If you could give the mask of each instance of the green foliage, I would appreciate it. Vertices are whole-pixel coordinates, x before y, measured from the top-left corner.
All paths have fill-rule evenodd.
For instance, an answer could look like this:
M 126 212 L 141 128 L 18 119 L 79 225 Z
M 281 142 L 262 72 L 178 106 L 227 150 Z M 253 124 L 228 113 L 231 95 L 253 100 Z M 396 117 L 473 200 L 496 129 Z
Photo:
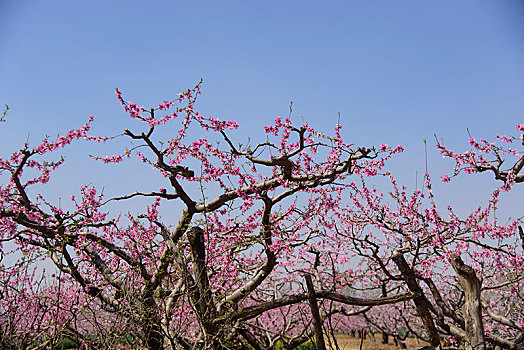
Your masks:
M 294 348 L 294 350 L 316 350 L 316 346 L 314 342 L 311 340 L 309 340 L 305 342 Z M 275 350 L 282 350 L 283 346 L 281 341 L 278 341 L 275 345 Z
M 316 346 L 312 341 L 308 341 L 304 343 L 295 348 L 297 350 L 316 350 Z
M 9 107 L 6 103 L 5 106 L 5 107 L 1 117 L 0 118 L 0 122 L 4 122 L 6 121 L 5 118 L 9 109 Z
M 61 338 L 58 342 L 53 348 L 53 350 L 58 350 L 73 349 L 77 348 L 77 344 L 72 340 L 68 338 Z
M 398 331 L 398 335 L 402 338 L 403 338 L 407 331 L 407 329 L 405 328 L 399 328 Z

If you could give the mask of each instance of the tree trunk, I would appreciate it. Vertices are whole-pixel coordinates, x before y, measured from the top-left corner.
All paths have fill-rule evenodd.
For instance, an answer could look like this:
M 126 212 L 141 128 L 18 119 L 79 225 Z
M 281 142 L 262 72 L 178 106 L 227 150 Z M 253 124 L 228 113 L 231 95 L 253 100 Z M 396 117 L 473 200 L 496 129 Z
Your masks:
M 387 332 L 383 331 L 382 332 L 382 344 L 388 344 L 389 340 L 389 335 Z M 386 284 L 384 281 L 381 286 L 381 293 L 383 297 L 387 297 L 387 291 Z
M 466 349 L 471 350 L 485 350 L 484 326 L 483 325 L 481 307 L 481 283 L 474 270 L 470 266 L 466 265 L 458 254 L 450 254 L 450 260 L 451 264 L 457 274 L 459 282 L 465 294 L 465 301 L 463 309 L 465 323 L 466 341 Z
M 316 348 L 319 350 L 326 350 L 322 329 L 322 322 L 319 311 L 313 283 L 310 275 L 309 274 L 305 276 L 308 293 L 308 299 L 312 314 L 313 320 L 314 332 L 316 343 Z
M 425 296 L 416 279 L 415 274 L 405 259 L 402 253 L 395 251 L 392 256 L 393 261 L 397 266 L 410 291 L 415 294 L 414 301 L 416 310 L 423 323 L 426 330 L 430 338 L 430 342 L 433 347 L 440 347 L 440 337 L 433 320 L 433 318 L 429 310 L 430 304 L 429 300 Z
M 220 349 L 224 347 L 223 341 L 225 338 L 221 326 L 214 321 L 217 315 L 217 310 L 215 305 L 213 299 L 207 272 L 206 251 L 204 234 L 202 228 L 195 226 L 188 231 L 188 239 L 190 247 L 193 266 L 193 270 L 196 290 L 193 298 L 196 308 L 197 315 L 204 337 L 205 348 Z
M 389 337 L 388 333 L 384 332 L 382 332 L 382 344 L 388 344 L 389 340 Z
M 153 325 L 148 325 L 145 330 L 145 337 L 146 345 L 148 350 L 161 350 L 163 347 L 162 342 L 163 344 L 163 338 L 161 330 L 161 327 L 156 324 L 151 324 Z

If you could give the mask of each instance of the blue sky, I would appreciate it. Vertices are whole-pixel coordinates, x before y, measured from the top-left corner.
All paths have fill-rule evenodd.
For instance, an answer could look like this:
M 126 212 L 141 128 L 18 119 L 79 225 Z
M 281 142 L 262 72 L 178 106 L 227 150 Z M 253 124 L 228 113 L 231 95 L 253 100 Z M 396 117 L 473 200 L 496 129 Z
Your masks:
M 140 1 L 25 1 L 1 0 L 0 6 L 0 103 L 11 107 L 7 123 L 0 125 L 3 156 L 29 138 L 34 144 L 47 134 L 51 135 L 83 124 L 91 114 L 95 116 L 94 132 L 116 134 L 129 125 L 114 96 L 114 88 L 119 87 L 127 98 L 146 106 L 172 97 L 179 91 L 193 86 L 203 77 L 203 94 L 197 106 L 202 113 L 238 121 L 242 129 L 235 136 L 240 143 L 249 135 L 252 139 L 277 115 L 286 115 L 292 99 L 295 119 L 302 117 L 320 130 L 332 131 L 340 111 L 344 137 L 350 141 L 367 146 L 386 144 L 405 146 L 407 152 L 392 163 L 393 170 L 410 185 L 414 184 L 415 173 L 424 171 L 424 138 L 433 146 L 434 132 L 462 151 L 467 149 L 467 127 L 475 137 L 491 137 L 498 133 L 512 134 L 524 115 L 524 2 L 519 0 L 365 1 Z M 489 176 L 458 180 L 457 185 L 468 184 L 457 203 L 466 205 L 479 187 L 489 189 L 495 185 Z M 452 166 L 429 148 L 430 169 L 437 179 Z M 73 156 L 70 161 L 84 170 L 90 160 Z M 95 180 L 101 174 L 94 171 L 78 178 Z M 445 185 L 441 193 L 455 194 L 453 185 Z M 68 177 L 55 188 L 61 188 L 73 181 Z

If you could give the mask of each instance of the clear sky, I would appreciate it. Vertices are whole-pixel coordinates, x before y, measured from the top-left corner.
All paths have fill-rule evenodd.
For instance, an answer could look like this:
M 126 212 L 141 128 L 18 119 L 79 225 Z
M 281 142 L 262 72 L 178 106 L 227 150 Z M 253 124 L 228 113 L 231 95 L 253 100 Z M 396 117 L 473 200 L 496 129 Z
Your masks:
M 119 87 L 127 97 L 141 105 L 155 104 L 204 79 L 203 92 L 197 107 L 203 113 L 238 121 L 243 131 L 235 136 L 240 143 L 249 135 L 256 140 L 256 134 L 277 115 L 286 115 L 292 99 L 296 118 L 302 116 L 314 126 L 325 131 L 333 130 L 340 111 L 344 137 L 362 145 L 401 144 L 408 150 L 391 166 L 413 186 L 416 171 L 424 171 L 424 138 L 433 143 L 435 133 L 461 150 L 467 150 L 467 127 L 475 137 L 491 137 L 498 133 L 515 134 L 515 124 L 524 122 L 524 0 L 451 0 L 429 1 L 412 0 L 326 1 L 141 1 L 0 0 L 0 103 L 12 107 L 6 124 L 0 125 L 1 153 L 5 156 L 28 138 L 35 143 L 45 134 L 51 135 L 83 124 L 91 114 L 95 116 L 95 131 L 116 134 L 128 125 L 114 96 L 114 88 Z M 441 160 L 435 150 L 429 149 L 434 178 L 439 178 L 453 164 Z M 475 186 L 490 186 L 490 177 L 474 179 Z

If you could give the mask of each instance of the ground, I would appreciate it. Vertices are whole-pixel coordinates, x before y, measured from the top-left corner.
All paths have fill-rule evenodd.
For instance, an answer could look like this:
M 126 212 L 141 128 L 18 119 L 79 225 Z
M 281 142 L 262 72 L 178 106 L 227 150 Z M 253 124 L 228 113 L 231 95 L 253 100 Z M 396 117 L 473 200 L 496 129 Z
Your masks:
M 392 339 L 390 339 L 389 344 L 381 344 L 381 337 L 378 333 L 374 340 L 368 336 L 362 343 L 362 350 L 375 350 L 379 349 L 388 350 L 400 349 L 400 346 L 395 345 Z M 341 334 L 336 335 L 337 340 L 340 350 L 356 350 L 360 349 L 361 339 L 359 338 L 352 337 L 349 335 Z M 428 344 L 422 341 L 412 338 L 407 338 L 406 341 L 407 348 L 410 349 L 419 348 Z M 335 350 L 334 344 L 330 348 Z M 330 346 L 326 339 L 326 345 Z

